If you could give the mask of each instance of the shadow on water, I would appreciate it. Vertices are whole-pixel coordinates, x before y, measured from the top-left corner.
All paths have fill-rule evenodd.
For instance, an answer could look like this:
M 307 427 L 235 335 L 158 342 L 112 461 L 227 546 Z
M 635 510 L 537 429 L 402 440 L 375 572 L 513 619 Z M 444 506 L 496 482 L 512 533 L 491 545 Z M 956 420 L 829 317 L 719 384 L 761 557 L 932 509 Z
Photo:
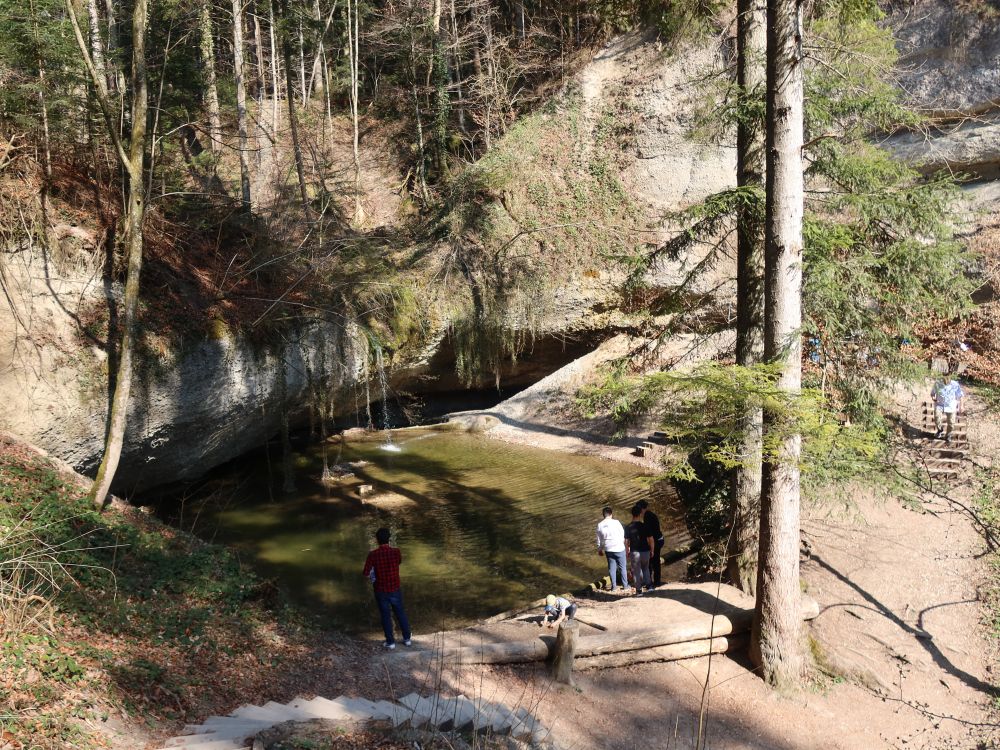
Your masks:
M 673 497 L 653 495 L 632 466 L 512 445 L 465 433 L 407 432 L 396 436 L 402 452 L 384 452 L 377 441 L 347 443 L 336 461 L 350 465 L 354 476 L 328 485 L 321 482 L 322 452 L 319 446 L 306 447 L 296 456 L 298 492 L 282 497 L 279 477 L 270 477 L 263 455 L 250 455 L 219 470 L 186 495 L 183 510 L 175 497 L 170 518 L 201 536 L 233 546 L 329 624 L 352 632 L 376 629 L 378 619 L 368 582 L 359 574 L 377 527 L 388 526 L 404 557 L 402 571 L 404 598 L 411 621 L 422 632 L 459 625 L 530 601 L 550 592 L 571 590 L 606 573 L 605 561 L 596 554 L 594 530 L 604 503 L 616 507 L 616 517 L 627 522 L 627 510 L 638 498 L 649 497 L 669 533 L 680 526 Z M 358 487 L 371 484 L 376 491 L 363 501 Z

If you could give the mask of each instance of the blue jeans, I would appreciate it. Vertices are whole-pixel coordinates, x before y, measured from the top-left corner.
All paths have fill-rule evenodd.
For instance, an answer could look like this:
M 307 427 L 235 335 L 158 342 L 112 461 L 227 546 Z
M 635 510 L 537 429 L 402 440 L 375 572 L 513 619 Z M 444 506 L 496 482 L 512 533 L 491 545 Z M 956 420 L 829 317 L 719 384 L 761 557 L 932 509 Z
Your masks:
M 617 552 L 609 552 L 605 551 L 611 582 L 611 590 L 614 591 L 617 587 L 619 581 L 622 588 L 628 588 L 626 566 L 626 561 L 625 550 Z
M 388 644 L 395 643 L 393 628 L 392 613 L 394 613 L 405 641 L 411 639 L 411 632 L 407 617 L 403 608 L 401 589 L 390 593 L 374 592 L 379 609 L 386 642 Z

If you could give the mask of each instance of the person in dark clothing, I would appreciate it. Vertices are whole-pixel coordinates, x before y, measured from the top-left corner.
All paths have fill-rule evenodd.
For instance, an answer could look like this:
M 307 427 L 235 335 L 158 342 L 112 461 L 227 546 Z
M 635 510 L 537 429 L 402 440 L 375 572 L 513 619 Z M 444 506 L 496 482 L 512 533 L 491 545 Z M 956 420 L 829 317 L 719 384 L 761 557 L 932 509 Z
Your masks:
M 643 510 L 637 505 L 632 507 L 632 521 L 626 528 L 626 543 L 629 559 L 631 563 L 634 584 L 637 595 L 641 595 L 643 589 L 652 590 L 652 585 L 649 568 L 650 555 L 653 548 L 653 539 L 648 536 L 646 526 L 642 519 Z
M 385 637 L 384 647 L 391 650 L 395 648 L 392 614 L 394 614 L 401 630 L 405 646 L 411 646 L 411 629 L 403 607 L 399 569 L 402 558 L 400 549 L 389 546 L 391 531 L 383 527 L 376 531 L 375 537 L 379 546 L 368 554 L 362 574 L 373 582 L 374 595 L 379 609 Z
M 640 500 L 637 504 L 643 511 L 643 521 L 647 529 L 647 535 L 653 539 L 654 544 L 650 559 L 650 570 L 654 588 L 662 585 L 661 568 L 661 555 L 665 542 L 665 538 L 662 531 L 659 518 L 653 511 L 649 510 L 649 503 L 645 500 Z

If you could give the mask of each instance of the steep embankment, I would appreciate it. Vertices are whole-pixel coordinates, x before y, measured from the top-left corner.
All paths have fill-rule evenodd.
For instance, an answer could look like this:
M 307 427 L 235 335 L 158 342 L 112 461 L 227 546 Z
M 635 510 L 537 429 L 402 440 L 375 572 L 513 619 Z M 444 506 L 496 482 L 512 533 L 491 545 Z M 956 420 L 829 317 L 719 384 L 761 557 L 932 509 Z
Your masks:
M 643 336 L 666 322 L 643 312 L 644 293 L 655 287 L 676 287 L 701 258 L 696 254 L 657 266 L 636 290 L 623 295 L 619 283 L 637 249 L 670 236 L 663 216 L 733 182 L 733 147 L 692 137 L 706 72 L 722 64 L 727 49 L 716 45 L 668 50 L 649 37 L 632 33 L 599 50 L 548 104 L 522 119 L 481 160 L 456 173 L 434 216 L 417 222 L 396 189 L 404 182 L 391 152 L 396 134 L 388 124 L 362 143 L 364 203 L 370 222 L 363 234 L 339 236 L 302 268 L 341 273 L 340 258 L 355 264 L 349 274 L 303 293 L 300 276 L 276 274 L 257 288 L 237 287 L 272 271 L 305 240 L 282 216 L 280 195 L 266 217 L 271 245 L 262 247 L 254 227 L 230 220 L 201 235 L 163 215 L 153 234 L 145 283 L 146 331 L 117 489 L 125 491 L 196 475 L 274 435 L 284 415 L 320 393 L 332 394 L 333 410 L 348 414 L 364 404 L 376 373 L 375 339 L 380 344 L 393 388 L 415 394 L 493 383 L 530 385 L 621 332 Z M 108 312 L 122 292 L 95 262 L 116 219 L 100 214 L 115 203 L 112 190 L 94 203 L 89 189 L 69 179 L 52 194 L 46 232 L 27 234 L 5 258 L 4 287 L 14 313 L 0 322 L 0 422 L 86 472 L 99 460 L 107 404 Z M 997 19 L 987 5 L 927 1 L 890 4 L 902 58 L 900 74 L 915 104 L 938 113 L 937 127 L 928 134 L 896 134 L 886 145 L 929 169 L 945 165 L 979 177 L 969 191 L 989 212 L 973 216 L 967 233 L 977 248 L 997 249 L 997 218 L 988 199 L 995 195 L 997 74 Z M 710 327 L 730 318 L 732 270 L 722 264 L 687 289 Z M 958 332 L 979 353 L 998 349 L 998 333 L 986 313 Z M 287 142 L 262 147 L 261 163 L 278 173 L 292 164 Z M 350 145 L 340 141 L 329 152 L 335 174 L 349 174 Z M 215 260 L 185 269 L 185 253 L 200 254 Z M 223 157 L 219 174 L 234 175 L 231 153 Z M 217 220 L 210 212 L 195 215 L 203 226 Z M 277 300 L 280 314 L 259 318 Z M 34 195 L 22 202 L 38 210 Z
M 191 237 L 163 220 L 149 232 L 142 347 L 117 490 L 129 491 L 198 474 L 260 443 L 278 430 L 284 413 L 297 410 L 319 390 L 333 394 L 333 409 L 348 414 L 363 406 L 377 373 L 372 341 L 379 340 L 393 387 L 415 393 L 462 388 L 466 382 L 491 383 L 496 369 L 502 382 L 529 385 L 613 335 L 645 324 L 618 295 L 622 269 L 606 257 L 627 258 L 638 246 L 660 238 L 659 216 L 721 186 L 732 165 L 727 149 L 690 143 L 685 104 L 693 95 L 688 79 L 716 53 L 671 58 L 650 40 L 633 34 L 606 50 L 545 107 L 516 124 L 491 153 L 456 176 L 431 235 L 411 224 L 385 170 L 366 184 L 367 215 L 390 224 L 339 244 L 368 265 L 322 301 L 300 295 L 300 278 L 277 276 L 256 287 L 235 287 L 279 267 L 274 262 L 303 240 L 273 216 L 264 218 L 273 237 L 286 236 L 287 248 L 261 242 L 255 228 L 230 221 L 219 234 Z M 87 188 L 70 177 L 50 196 L 49 243 L 28 233 L 5 259 L 5 288 L 15 314 L 4 320 L 0 388 L 0 422 L 83 471 L 92 471 L 100 455 L 107 402 L 109 309 L 122 293 L 95 264 L 116 217 L 102 217 L 100 207 L 114 204 L 112 191 L 95 205 Z M 213 263 L 187 266 L 183 253 L 207 252 Z M 290 155 L 277 147 L 261 156 L 284 166 Z M 276 298 L 282 315 L 258 321 Z M 370 164 L 380 141 L 373 137 L 363 160 Z

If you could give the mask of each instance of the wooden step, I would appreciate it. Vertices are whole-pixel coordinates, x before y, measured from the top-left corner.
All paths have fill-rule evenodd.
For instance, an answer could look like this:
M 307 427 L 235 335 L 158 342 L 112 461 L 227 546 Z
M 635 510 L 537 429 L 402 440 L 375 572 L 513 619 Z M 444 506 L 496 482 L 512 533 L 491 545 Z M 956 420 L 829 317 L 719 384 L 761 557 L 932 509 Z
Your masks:
M 926 454 L 936 454 L 942 457 L 964 458 L 967 454 L 967 448 L 958 444 L 953 441 L 951 444 L 945 443 L 944 445 L 930 444 L 924 446 L 923 451 Z
M 929 469 L 927 472 L 932 479 L 958 479 L 960 472 L 953 469 L 937 468 L 935 469 Z
M 962 461 L 961 459 L 942 458 L 926 458 L 923 465 L 929 469 L 953 469 L 957 470 L 961 467 Z

